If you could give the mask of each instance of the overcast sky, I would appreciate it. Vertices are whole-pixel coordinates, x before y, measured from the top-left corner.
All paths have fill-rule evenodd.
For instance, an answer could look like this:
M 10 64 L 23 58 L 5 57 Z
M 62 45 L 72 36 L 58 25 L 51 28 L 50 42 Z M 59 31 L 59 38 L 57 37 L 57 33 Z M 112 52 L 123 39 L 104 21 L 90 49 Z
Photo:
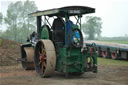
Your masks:
M 76 5 L 89 6 L 95 8 L 96 8 L 96 12 L 97 13 L 93 14 L 90 15 L 97 16 L 101 17 L 103 22 L 102 29 L 102 34 L 100 35 L 105 36 L 112 37 L 128 35 L 128 0 L 35 0 L 35 2 L 38 8 L 38 10 L 44 10 L 48 9 L 61 7 L 65 6 Z M 5 13 L 3 14 L 7 14 L 4 12 L 6 12 L 8 4 L 12 2 L 10 1 L 17 1 L 15 0 L 0 0 L 0 12 Z M 24 0 L 19 0 L 22 1 Z M 83 19 L 85 18 L 84 16 Z

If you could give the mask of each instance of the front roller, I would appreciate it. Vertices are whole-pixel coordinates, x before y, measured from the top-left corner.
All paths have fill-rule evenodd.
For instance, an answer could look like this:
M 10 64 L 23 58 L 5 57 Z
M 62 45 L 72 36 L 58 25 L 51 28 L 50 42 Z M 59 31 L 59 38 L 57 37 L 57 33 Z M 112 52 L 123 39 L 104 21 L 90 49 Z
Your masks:
M 22 67 L 26 70 L 33 70 L 34 68 L 34 48 L 30 45 L 32 44 L 23 44 L 25 45 L 21 45 L 21 59 L 18 59 L 21 61 L 22 65 Z
M 35 47 L 35 52 L 34 59 L 36 72 L 42 77 L 45 77 L 50 76 L 54 73 L 56 64 L 56 55 L 54 46 L 51 40 L 42 40 L 38 41 Z

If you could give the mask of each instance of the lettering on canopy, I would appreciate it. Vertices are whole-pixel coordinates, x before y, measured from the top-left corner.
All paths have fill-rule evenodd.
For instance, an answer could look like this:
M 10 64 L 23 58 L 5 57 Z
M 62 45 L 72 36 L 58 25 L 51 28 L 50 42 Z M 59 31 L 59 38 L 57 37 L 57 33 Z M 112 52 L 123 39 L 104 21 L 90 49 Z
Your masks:
M 71 14 L 80 14 L 80 10 L 69 10 L 68 13 Z

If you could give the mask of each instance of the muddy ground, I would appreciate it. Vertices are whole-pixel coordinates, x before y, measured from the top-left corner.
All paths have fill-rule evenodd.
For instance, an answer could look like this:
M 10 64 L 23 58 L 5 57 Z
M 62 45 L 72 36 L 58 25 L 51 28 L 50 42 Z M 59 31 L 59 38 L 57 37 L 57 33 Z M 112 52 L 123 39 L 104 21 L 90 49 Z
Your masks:
M 21 64 L 17 63 L 16 60 L 16 59 L 20 57 L 20 44 L 14 41 L 6 40 L 7 39 L 2 39 L 2 44 L 0 46 L 0 85 L 128 85 L 128 66 L 121 66 L 115 65 L 117 66 L 111 65 L 101 65 L 103 64 L 98 65 L 98 70 L 100 71 L 96 74 L 89 72 L 85 73 L 81 76 L 77 76 L 71 75 L 67 78 L 65 78 L 65 75 L 61 74 L 56 72 L 52 77 L 46 78 L 40 78 L 33 69 L 33 71 L 26 71 L 22 68 Z
M 17 63 L 16 59 L 20 57 L 20 43 L 19 43 L 15 41 L 5 39 L 1 39 L 0 37 L 0 66 L 9 66 L 17 64 Z
M 62 74 L 56 72 L 52 77 L 46 78 L 40 78 L 39 75 L 37 75 L 35 71 L 24 71 L 26 70 L 22 69 L 22 66 L 18 64 L 19 65 L 11 66 L 1 66 L 0 69 L 0 85 L 128 85 L 128 66 L 121 67 L 119 66 L 105 66 L 99 65 L 99 72 L 96 74 L 90 72 L 86 73 L 85 72 L 82 76 L 78 76 L 70 75 L 69 78 L 64 78 L 66 77 Z

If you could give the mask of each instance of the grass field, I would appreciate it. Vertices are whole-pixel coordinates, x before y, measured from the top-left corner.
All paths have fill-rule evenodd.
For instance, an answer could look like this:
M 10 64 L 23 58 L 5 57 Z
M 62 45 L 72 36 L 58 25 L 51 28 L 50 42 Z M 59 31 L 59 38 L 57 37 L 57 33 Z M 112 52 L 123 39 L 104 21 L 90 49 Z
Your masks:
M 116 66 L 114 65 L 121 66 L 128 66 L 128 61 L 115 60 L 102 58 L 98 57 L 98 65 L 112 65 Z
M 106 42 L 110 42 L 122 44 L 128 44 L 128 40 L 100 40 Z
M 107 59 L 99 57 L 98 58 L 98 64 L 101 65 L 111 65 L 124 66 L 128 66 L 128 61 L 120 60 Z M 128 44 L 128 40 L 100 40 L 106 42 L 110 42 L 122 44 Z

